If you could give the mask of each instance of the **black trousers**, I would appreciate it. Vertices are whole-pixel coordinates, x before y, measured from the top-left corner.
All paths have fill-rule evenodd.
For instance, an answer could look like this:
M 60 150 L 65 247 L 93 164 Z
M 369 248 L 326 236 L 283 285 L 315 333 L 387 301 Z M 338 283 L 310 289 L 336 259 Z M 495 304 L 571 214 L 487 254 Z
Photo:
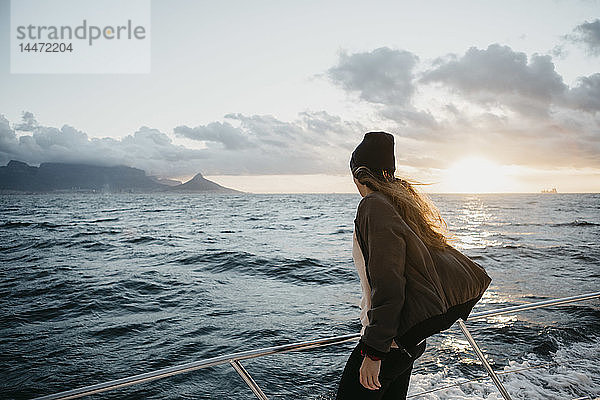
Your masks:
M 360 368 L 362 364 L 363 358 L 360 353 L 360 343 L 354 348 L 345 366 L 339 385 L 337 393 L 336 400 L 397 400 L 406 399 L 409 383 L 414 361 L 422 355 L 426 347 L 425 340 L 421 343 L 413 348 L 406 349 L 413 357 L 409 357 L 405 352 L 400 349 L 394 348 L 390 349 L 390 352 L 382 362 L 379 377 L 381 388 L 377 390 L 371 390 L 362 386 L 359 380 L 360 372 Z

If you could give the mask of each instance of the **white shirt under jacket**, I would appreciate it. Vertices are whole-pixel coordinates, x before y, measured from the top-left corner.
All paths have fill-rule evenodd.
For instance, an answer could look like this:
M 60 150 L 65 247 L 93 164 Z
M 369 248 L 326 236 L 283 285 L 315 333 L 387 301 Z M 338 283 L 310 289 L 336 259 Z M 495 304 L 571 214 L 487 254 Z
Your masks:
M 360 305 L 361 310 L 360 315 L 362 326 L 360 333 L 362 337 L 365 327 L 369 325 L 369 321 L 367 313 L 371 306 L 370 302 L 371 296 L 371 291 L 366 274 L 366 268 L 364 258 L 357 239 L 355 230 L 353 236 L 353 241 L 352 254 L 355 266 L 358 272 L 361 284 L 362 294 Z M 394 340 L 392 341 L 391 348 L 397 348 L 398 347 Z

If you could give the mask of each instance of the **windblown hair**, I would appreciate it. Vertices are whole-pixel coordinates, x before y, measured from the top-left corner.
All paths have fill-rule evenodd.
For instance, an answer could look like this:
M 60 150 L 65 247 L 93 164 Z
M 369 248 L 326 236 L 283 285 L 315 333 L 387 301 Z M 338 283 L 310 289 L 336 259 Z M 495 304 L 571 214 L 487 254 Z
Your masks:
M 410 182 L 401 178 L 397 178 L 384 171 L 381 175 L 375 175 L 368 167 L 362 166 L 353 170 L 353 175 L 360 183 L 365 185 L 374 191 L 378 191 L 387 196 L 394 205 L 400 215 L 417 236 L 429 247 L 437 249 L 443 249 L 449 246 L 450 235 L 446 223 L 437 208 L 426 195 L 415 190 L 414 185 L 422 184 L 417 182 Z

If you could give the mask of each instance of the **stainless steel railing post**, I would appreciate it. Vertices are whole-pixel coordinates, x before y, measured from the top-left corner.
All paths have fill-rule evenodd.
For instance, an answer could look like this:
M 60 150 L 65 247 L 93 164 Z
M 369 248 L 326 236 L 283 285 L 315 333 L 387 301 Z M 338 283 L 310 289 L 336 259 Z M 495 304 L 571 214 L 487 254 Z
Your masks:
M 231 365 L 241 377 L 244 381 L 250 388 L 259 400 L 268 400 L 267 396 L 263 392 L 247 371 L 238 360 L 233 360 L 229 362 Z
M 480 348 L 477 344 L 461 318 L 457 322 L 462 332 L 484 366 L 493 382 L 496 386 L 505 400 L 513 400 L 509 394 L 500 381 L 498 377 L 488 362 Z

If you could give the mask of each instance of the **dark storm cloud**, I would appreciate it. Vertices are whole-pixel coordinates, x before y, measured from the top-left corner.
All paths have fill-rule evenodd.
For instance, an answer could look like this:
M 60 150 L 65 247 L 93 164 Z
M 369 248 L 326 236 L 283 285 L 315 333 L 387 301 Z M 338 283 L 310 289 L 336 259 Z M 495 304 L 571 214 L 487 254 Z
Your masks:
M 566 35 L 566 39 L 576 43 L 582 44 L 591 55 L 598 56 L 600 55 L 600 19 L 597 19 L 591 22 L 585 22 L 579 25 L 573 30 L 574 34 Z
M 408 51 L 391 49 L 386 47 L 382 47 L 369 52 L 357 53 L 349 55 L 345 52 L 340 53 L 338 64 L 327 71 L 329 78 L 336 84 L 348 91 L 358 92 L 361 98 L 369 102 L 386 104 L 403 105 L 409 104 L 414 91 L 413 80 L 413 70 L 418 61 L 418 57 Z

